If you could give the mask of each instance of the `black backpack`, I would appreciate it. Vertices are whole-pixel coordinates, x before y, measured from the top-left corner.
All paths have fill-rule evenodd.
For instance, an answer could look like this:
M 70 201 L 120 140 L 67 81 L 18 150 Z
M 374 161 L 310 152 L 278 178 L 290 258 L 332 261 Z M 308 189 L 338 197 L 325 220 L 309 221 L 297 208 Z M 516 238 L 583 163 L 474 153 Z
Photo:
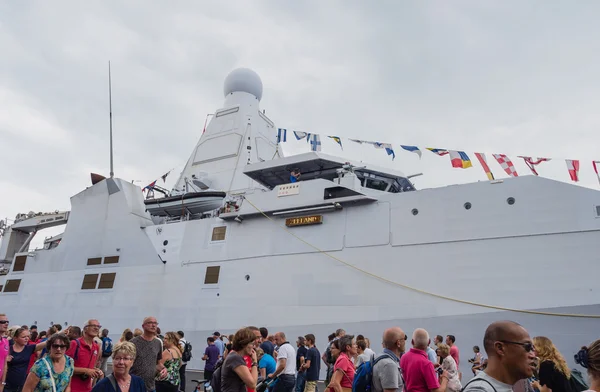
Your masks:
M 211 380 L 209 380 L 211 388 L 212 388 L 212 392 L 221 392 L 221 382 L 222 366 L 224 362 L 224 360 L 220 359 L 215 366 L 215 369 L 212 376 Z
M 182 355 L 182 361 L 185 362 L 189 362 L 192 358 L 192 344 L 186 341 L 184 345 L 184 349 Z

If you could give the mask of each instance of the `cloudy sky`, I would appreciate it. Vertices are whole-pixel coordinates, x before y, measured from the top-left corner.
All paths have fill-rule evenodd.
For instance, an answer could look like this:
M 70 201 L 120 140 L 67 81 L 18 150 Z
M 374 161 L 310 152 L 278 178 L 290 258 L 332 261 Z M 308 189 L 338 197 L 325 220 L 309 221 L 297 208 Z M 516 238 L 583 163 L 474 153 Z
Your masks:
M 475 162 L 469 170 L 451 169 L 449 160 L 425 151 L 422 160 L 397 148 L 394 162 L 381 150 L 346 143 L 344 153 L 333 141 L 323 140 L 323 152 L 364 160 L 407 173 L 425 173 L 415 180 L 417 187 L 434 187 L 487 179 L 471 152 L 504 153 L 512 157 L 520 175 L 530 173 L 517 155 L 555 158 L 537 168 L 542 176 L 569 182 L 564 158 L 581 159 L 581 186 L 599 188 L 590 161 L 599 160 L 600 98 L 600 28 L 597 23 L 600 4 L 594 1 L 376 1 L 196 1 L 109 1 L 25 0 L 0 3 L 0 217 L 13 218 L 19 212 L 69 210 L 69 198 L 89 185 L 89 172 L 108 174 L 108 130 L 107 61 L 112 61 L 116 176 L 144 185 L 172 168 L 181 169 L 202 132 L 205 116 L 223 105 L 223 78 L 236 67 L 250 67 L 260 75 L 265 86 L 261 106 L 279 127 L 327 135 L 466 151 Z M 307 152 L 306 143 L 284 145 L 287 153 Z M 506 176 L 489 154 L 487 159 L 497 179 Z

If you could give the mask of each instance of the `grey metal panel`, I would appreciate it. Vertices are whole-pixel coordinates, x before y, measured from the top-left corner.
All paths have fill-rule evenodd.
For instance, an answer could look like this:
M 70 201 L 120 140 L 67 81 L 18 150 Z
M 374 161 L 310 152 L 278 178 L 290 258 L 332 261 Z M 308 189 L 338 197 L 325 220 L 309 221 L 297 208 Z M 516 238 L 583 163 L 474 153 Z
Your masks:
M 390 203 L 385 202 L 346 208 L 347 219 L 346 230 L 345 246 L 351 248 L 356 247 L 380 245 L 388 244 L 390 240 Z
M 105 180 L 107 181 L 106 182 L 109 195 L 116 194 L 114 193 L 120 192 L 120 190 L 114 179 L 110 178 L 109 178 Z

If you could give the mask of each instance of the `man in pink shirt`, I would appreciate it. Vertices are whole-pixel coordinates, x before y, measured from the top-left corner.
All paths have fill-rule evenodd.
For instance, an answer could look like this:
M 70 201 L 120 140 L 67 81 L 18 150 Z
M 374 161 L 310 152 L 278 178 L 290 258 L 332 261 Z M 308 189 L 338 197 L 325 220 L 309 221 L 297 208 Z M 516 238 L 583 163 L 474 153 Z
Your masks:
M 0 378 L 1 382 L 0 387 L 0 392 L 4 391 L 6 377 L 7 361 L 8 356 L 10 347 L 9 342 L 6 336 L 5 336 L 8 329 L 9 320 L 5 314 L 0 314 Z
M 459 352 L 458 348 L 455 344 L 455 336 L 453 335 L 447 335 L 446 338 L 446 343 L 450 348 L 449 354 L 455 361 L 457 366 L 457 370 L 459 367 Z
M 441 385 L 433 364 L 429 359 L 426 350 L 430 343 L 428 332 L 423 329 L 416 329 L 413 334 L 412 342 L 413 348 L 402 356 L 400 362 L 400 366 L 403 372 L 405 380 L 405 392 L 445 392 L 449 379 L 448 371 L 445 371 L 440 375 Z

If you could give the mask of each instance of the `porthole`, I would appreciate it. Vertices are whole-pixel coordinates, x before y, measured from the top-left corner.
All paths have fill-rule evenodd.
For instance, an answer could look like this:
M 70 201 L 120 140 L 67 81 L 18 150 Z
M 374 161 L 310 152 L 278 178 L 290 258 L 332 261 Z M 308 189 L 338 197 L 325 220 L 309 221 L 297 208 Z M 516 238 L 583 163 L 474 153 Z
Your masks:
M 412 208 L 412 213 L 414 216 L 418 215 L 419 212 L 418 209 L 414 208 L 413 210 Z
M 514 205 L 515 201 L 516 200 L 512 197 L 510 197 L 507 199 L 507 203 L 510 205 Z
M 250 275 L 245 275 L 245 280 L 248 281 L 250 280 Z
M 167 246 L 168 244 L 168 240 L 164 240 L 163 242 L 163 246 Z
M 467 210 L 470 210 L 472 206 L 473 205 L 469 202 L 467 202 L 464 204 L 464 208 Z

